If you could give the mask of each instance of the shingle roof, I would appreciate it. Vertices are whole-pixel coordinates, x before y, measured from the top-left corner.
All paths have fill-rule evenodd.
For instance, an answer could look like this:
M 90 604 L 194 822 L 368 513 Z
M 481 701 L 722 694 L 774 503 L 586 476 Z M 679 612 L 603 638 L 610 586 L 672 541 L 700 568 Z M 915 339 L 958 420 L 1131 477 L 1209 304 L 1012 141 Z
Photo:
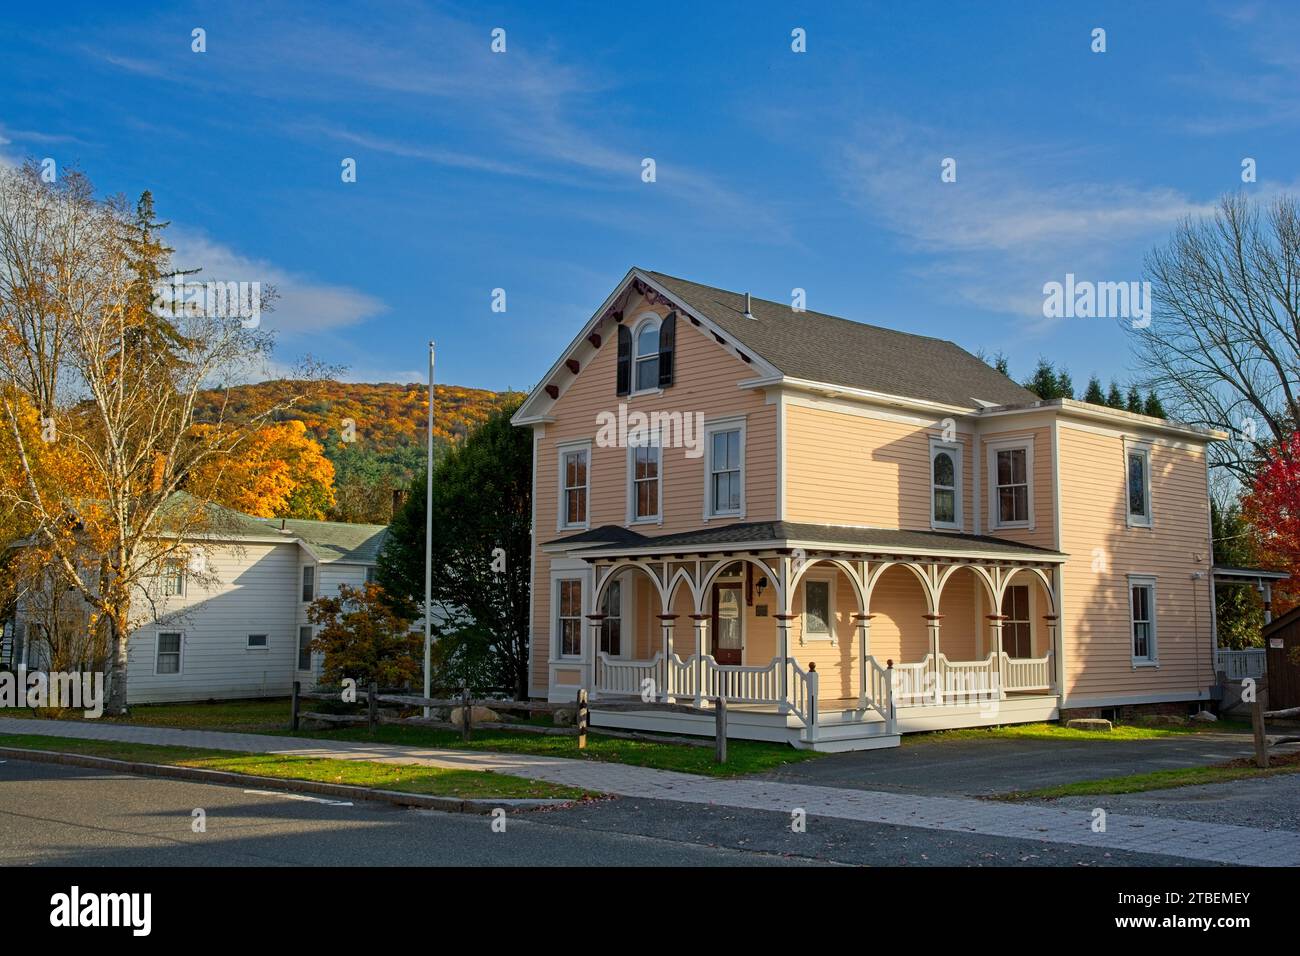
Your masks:
M 609 525 L 550 541 L 547 545 L 590 545 L 577 550 L 618 552 L 639 548 L 680 548 L 684 551 L 744 544 L 800 542 L 827 546 L 842 545 L 855 550 L 926 552 L 976 551 L 1025 560 L 1062 558 L 1060 552 L 989 536 L 933 531 L 852 527 L 779 521 L 735 523 L 658 536 L 646 536 L 621 526 Z
M 873 326 L 830 315 L 810 311 L 796 312 L 790 305 L 751 297 L 753 319 L 745 319 L 745 295 L 704 285 L 660 273 L 645 271 L 646 275 L 787 376 L 945 404 L 974 408 L 984 402 L 1004 406 L 1036 401 L 1038 397 L 951 341 Z
M 372 563 L 376 561 L 387 534 L 387 526 L 368 524 L 359 524 L 298 519 L 283 519 L 284 533 L 303 540 L 326 562 L 343 561 L 361 563 Z M 268 531 L 279 531 L 281 519 L 265 519 Z

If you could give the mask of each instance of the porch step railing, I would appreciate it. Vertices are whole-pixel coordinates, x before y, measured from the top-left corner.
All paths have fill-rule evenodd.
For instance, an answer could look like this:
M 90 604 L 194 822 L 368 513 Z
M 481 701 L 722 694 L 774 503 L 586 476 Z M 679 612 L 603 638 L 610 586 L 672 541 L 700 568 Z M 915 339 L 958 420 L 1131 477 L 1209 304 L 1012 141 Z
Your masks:
M 819 695 L 819 676 L 811 664 L 808 670 L 802 669 L 794 658 L 787 658 L 789 673 L 789 694 L 791 711 L 803 720 L 807 732 L 806 739 L 816 740 L 818 719 L 817 706 Z M 775 658 L 774 663 L 781 659 Z
M 1227 680 L 1242 680 L 1248 678 L 1262 678 L 1267 672 L 1266 649 L 1258 648 L 1237 650 L 1221 648 L 1216 650 L 1216 670 L 1224 673 Z

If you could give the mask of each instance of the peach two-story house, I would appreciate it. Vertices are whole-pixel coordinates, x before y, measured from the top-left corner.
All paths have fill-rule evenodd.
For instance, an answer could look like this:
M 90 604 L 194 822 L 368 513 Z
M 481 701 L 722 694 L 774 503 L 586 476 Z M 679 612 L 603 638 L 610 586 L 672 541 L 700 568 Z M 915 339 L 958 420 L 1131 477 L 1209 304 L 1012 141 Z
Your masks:
M 588 690 L 595 725 L 712 733 L 708 707 L 726 697 L 729 734 L 831 751 L 895 745 L 904 732 L 1057 718 L 1063 714 L 1207 700 L 1214 680 L 1213 598 L 1206 445 L 1223 434 L 1069 400 L 1043 401 L 952 342 L 871 326 L 633 268 L 569 344 L 513 419 L 534 432 L 531 693 L 558 701 Z M 653 705 L 601 712 L 600 701 L 614 698 Z M 694 703 L 702 713 L 671 712 L 662 702 Z

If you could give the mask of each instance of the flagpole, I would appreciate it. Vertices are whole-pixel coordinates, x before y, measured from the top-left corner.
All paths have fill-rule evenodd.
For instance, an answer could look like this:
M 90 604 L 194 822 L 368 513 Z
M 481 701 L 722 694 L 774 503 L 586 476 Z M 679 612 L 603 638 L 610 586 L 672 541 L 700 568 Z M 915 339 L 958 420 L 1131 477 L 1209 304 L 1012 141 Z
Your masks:
M 423 690 L 426 700 L 431 696 L 431 638 L 432 542 L 433 440 L 435 341 L 429 340 L 429 379 L 428 388 L 426 510 L 425 545 L 424 613 L 424 675 Z M 426 719 L 431 717 L 431 708 L 425 705 L 423 712 Z

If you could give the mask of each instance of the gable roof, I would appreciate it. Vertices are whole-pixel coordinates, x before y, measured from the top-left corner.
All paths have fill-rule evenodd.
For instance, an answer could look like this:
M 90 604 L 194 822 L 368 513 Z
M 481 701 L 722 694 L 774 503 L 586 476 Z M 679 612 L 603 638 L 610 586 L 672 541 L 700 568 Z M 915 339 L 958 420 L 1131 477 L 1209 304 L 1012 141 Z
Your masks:
M 302 519 L 258 519 L 265 521 L 268 531 L 277 532 L 299 539 L 310 549 L 321 562 L 375 563 L 387 535 L 387 527 L 382 525 L 345 523 Z
M 975 408 L 983 404 L 1010 405 L 1038 401 L 1037 396 L 951 341 L 879 327 L 813 311 L 796 312 L 791 305 L 751 297 L 751 319 L 745 317 L 745 294 L 724 290 L 656 272 L 645 275 L 791 378 L 861 389 L 925 401 Z

